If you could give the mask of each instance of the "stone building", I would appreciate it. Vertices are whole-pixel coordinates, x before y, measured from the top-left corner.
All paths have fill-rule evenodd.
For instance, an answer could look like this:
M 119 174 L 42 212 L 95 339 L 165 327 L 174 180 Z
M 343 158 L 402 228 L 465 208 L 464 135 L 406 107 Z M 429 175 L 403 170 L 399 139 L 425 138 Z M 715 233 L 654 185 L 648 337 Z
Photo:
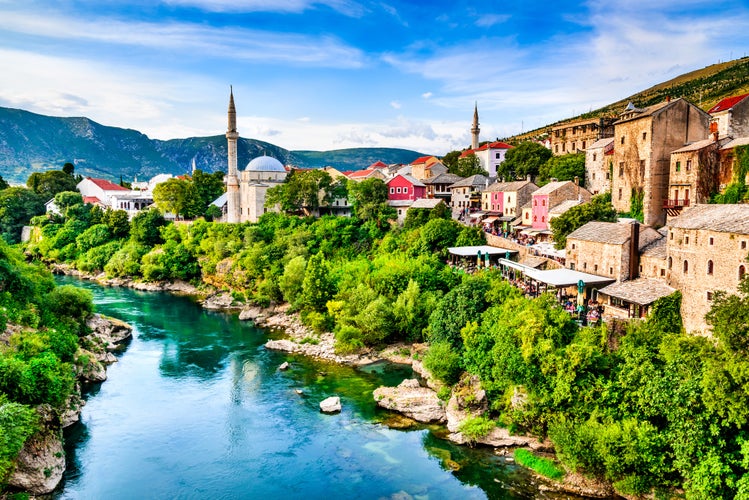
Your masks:
M 570 181 L 555 181 L 547 184 L 532 193 L 532 219 L 531 224 L 534 229 L 541 230 L 548 230 L 548 224 L 551 210 L 564 202 L 573 201 L 577 203 L 569 204 L 571 206 L 590 201 L 591 197 L 591 193 L 574 182 Z
M 591 118 L 570 121 L 562 123 L 552 127 L 551 136 L 551 147 L 552 153 L 556 156 L 573 153 L 579 153 L 584 151 L 591 145 L 603 138 L 612 136 L 614 131 L 613 124 L 615 120 L 612 118 Z
M 614 148 L 613 144 L 614 140 L 611 136 L 596 141 L 587 148 L 585 162 L 585 186 L 593 195 L 606 192 L 611 191 L 611 173 L 613 165 L 612 161 Z
M 667 281 L 670 286 L 681 291 L 683 296 L 681 313 L 686 331 L 708 333 L 708 326 L 703 318 L 709 310 L 714 293 L 720 290 L 736 294 L 738 283 L 749 267 L 747 260 L 749 253 L 749 204 L 734 205 L 697 205 L 685 208 L 681 214 L 668 222 L 667 261 Z
M 717 126 L 717 131 L 720 137 L 744 137 L 749 136 L 749 94 L 742 94 L 744 95 L 735 96 L 724 99 L 708 110 L 712 120 Z
M 478 209 L 481 205 L 481 192 L 489 185 L 489 179 L 485 176 L 480 174 L 476 174 L 455 183 L 449 186 L 451 194 L 451 206 L 454 211 L 461 211 L 466 214 L 471 209 Z
M 630 103 L 615 124 L 612 189 L 612 204 L 618 212 L 631 212 L 637 201 L 641 201 L 645 224 L 659 226 L 665 223 L 664 203 L 668 197 L 670 157 L 671 152 L 693 142 L 703 139 L 708 136 L 709 115 L 684 99 L 678 98 L 640 109 Z
M 264 208 L 267 190 L 284 182 L 287 175 L 287 171 L 281 162 L 274 158 L 266 156 L 259 157 L 250 161 L 245 170 L 240 173 L 237 167 L 237 141 L 239 137 L 236 126 L 236 111 L 232 91 L 230 95 L 228 114 L 228 129 L 226 134 L 228 146 L 228 173 L 226 178 L 227 188 L 226 194 L 227 222 L 233 223 L 240 222 L 256 222 L 268 209 Z
M 590 273 L 611 278 L 617 281 L 630 280 L 638 277 L 640 268 L 640 252 L 654 241 L 663 239 L 663 236 L 653 229 L 636 223 L 619 223 L 592 221 L 575 230 L 567 236 L 566 250 L 566 265 L 571 269 Z
M 426 187 L 426 198 L 435 199 L 442 199 L 448 206 L 450 205 L 451 195 L 450 186 L 464 179 L 464 178 L 455 174 L 448 173 L 444 173 L 439 175 L 431 177 L 422 181 Z
M 539 189 L 533 182 L 527 181 L 516 181 L 512 182 L 496 182 L 487 187 L 482 193 L 482 210 L 503 216 L 515 218 L 521 213 L 520 208 L 532 199 L 532 193 Z
M 411 164 L 411 176 L 421 181 L 423 181 L 447 173 L 448 169 L 442 163 L 439 159 L 433 156 L 425 156 L 414 160 Z

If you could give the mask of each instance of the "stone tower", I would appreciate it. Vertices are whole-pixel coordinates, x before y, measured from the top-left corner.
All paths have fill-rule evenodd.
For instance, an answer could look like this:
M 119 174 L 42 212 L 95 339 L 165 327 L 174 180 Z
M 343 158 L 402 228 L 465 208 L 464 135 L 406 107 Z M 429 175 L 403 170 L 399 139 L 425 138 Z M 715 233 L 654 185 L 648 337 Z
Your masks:
M 237 141 L 239 136 L 236 125 L 236 111 L 233 96 L 233 90 L 230 86 L 230 98 L 228 110 L 228 129 L 226 134 L 228 145 L 228 164 L 227 187 L 227 222 L 232 223 L 240 222 L 240 199 L 239 182 L 237 165 L 238 161 L 237 156 Z
M 475 103 L 473 122 L 471 130 L 472 138 L 472 149 L 476 150 L 479 146 L 479 134 L 480 130 L 479 125 L 479 121 L 477 107 L 477 103 Z

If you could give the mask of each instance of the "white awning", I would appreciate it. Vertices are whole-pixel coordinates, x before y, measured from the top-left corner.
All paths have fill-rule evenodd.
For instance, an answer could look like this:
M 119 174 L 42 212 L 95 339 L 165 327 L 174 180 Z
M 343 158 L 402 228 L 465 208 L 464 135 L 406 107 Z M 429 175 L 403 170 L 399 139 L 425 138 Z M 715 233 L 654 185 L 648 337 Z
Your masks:
M 508 252 L 511 253 L 517 253 L 517 251 L 485 245 L 480 246 L 474 246 L 452 247 L 448 248 L 449 253 L 455 255 L 465 257 L 477 257 L 479 251 L 481 252 L 482 256 L 487 254 L 492 255 L 504 255 Z

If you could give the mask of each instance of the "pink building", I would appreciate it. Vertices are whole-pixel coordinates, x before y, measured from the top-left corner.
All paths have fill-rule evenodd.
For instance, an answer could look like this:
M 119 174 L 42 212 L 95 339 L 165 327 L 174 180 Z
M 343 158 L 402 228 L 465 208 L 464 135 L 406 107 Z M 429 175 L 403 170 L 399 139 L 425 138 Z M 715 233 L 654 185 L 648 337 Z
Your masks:
M 549 229 L 549 224 L 550 212 L 556 207 L 566 202 L 576 202 L 567 205 L 573 206 L 577 204 L 590 201 L 592 194 L 572 181 L 563 181 L 559 182 L 551 182 L 540 188 L 533 193 L 531 205 L 532 211 L 532 229 L 545 230 Z M 559 215 L 562 212 L 558 211 L 555 215 Z
M 426 197 L 426 187 L 422 182 L 409 175 L 403 174 L 399 174 L 387 181 L 388 191 L 388 200 L 392 201 L 401 200 L 415 200 Z

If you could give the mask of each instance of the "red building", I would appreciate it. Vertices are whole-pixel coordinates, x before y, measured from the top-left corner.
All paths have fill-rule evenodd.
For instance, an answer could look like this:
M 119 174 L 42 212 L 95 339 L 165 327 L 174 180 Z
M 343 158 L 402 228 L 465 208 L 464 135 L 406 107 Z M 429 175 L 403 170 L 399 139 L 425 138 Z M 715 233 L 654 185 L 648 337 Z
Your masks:
M 387 181 L 388 191 L 388 200 L 392 201 L 409 200 L 416 200 L 426 197 L 426 185 L 409 175 L 399 174 Z

